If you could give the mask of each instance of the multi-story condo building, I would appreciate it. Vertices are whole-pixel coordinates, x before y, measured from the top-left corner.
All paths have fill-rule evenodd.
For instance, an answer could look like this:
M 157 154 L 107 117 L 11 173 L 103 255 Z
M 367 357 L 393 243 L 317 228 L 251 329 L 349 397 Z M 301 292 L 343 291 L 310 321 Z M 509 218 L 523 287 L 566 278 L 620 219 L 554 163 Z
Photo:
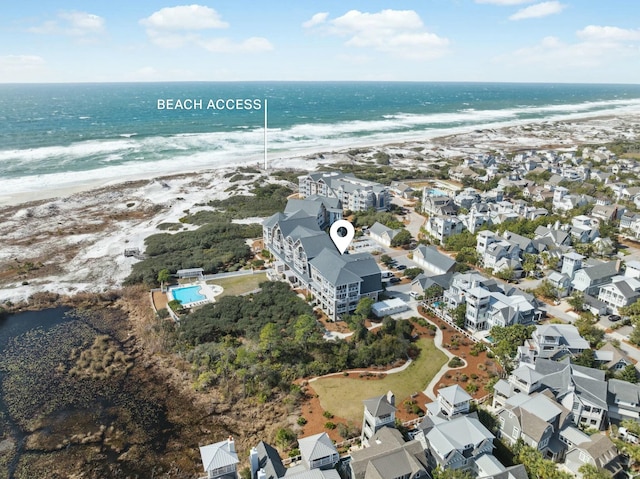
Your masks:
M 354 211 L 364 211 L 372 208 L 378 210 L 388 210 L 390 203 L 390 195 L 388 187 L 375 182 L 359 179 L 352 175 L 335 172 L 318 172 L 305 175 L 299 177 L 299 194 L 302 199 L 315 195 L 340 200 L 344 209 Z
M 377 431 L 384 427 L 395 427 L 395 395 L 390 391 L 385 395 L 380 396 L 363 401 L 364 405 L 364 409 L 363 422 L 361 434 L 361 443 L 366 446 L 369 445 L 369 441 Z
M 532 338 L 526 341 L 524 345 L 518 348 L 520 362 L 533 363 L 539 358 L 549 359 L 560 358 L 569 355 L 573 356 L 581 353 L 586 349 L 590 348 L 588 341 L 581 337 L 576 327 L 571 325 L 561 324 L 538 325 L 532 334 Z
M 318 208 L 312 204 L 324 204 L 325 198 L 317 197 L 313 200 L 293 200 L 293 205 L 288 204 L 285 213 L 277 213 L 263 222 L 263 237 L 264 245 L 274 258 L 274 269 L 293 285 L 308 290 L 314 297 L 317 304 L 333 319 L 338 319 L 340 315 L 354 310 L 361 298 L 368 297 L 377 300 L 382 288 L 381 273 L 374 258 L 369 253 L 347 254 L 341 255 L 328 235 L 320 229 L 320 225 L 342 216 L 328 211 L 328 217 L 318 212 Z

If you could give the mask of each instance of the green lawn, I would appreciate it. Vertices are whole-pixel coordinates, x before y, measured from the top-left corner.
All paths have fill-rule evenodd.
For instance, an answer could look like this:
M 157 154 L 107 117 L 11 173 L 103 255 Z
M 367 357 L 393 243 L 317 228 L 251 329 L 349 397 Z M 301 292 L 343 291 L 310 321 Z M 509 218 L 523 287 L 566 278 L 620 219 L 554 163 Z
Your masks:
M 215 298 L 218 299 L 225 296 L 234 295 L 240 295 L 254 290 L 258 288 L 260 283 L 267 281 L 266 273 L 260 273 L 262 274 L 257 274 L 233 277 L 217 279 L 209 281 L 207 283 L 221 286 L 224 290 L 223 293 Z
M 405 370 L 399 373 L 389 374 L 383 379 L 360 379 L 337 376 L 320 379 L 310 384 L 318 395 L 323 409 L 357 424 L 362 421 L 363 407 L 362 400 L 385 394 L 390 390 L 395 394 L 397 404 L 408 397 L 413 393 L 423 391 L 431 380 L 445 363 L 447 359 L 444 353 L 436 348 L 433 339 L 422 338 L 417 343 L 421 351 L 418 358 Z

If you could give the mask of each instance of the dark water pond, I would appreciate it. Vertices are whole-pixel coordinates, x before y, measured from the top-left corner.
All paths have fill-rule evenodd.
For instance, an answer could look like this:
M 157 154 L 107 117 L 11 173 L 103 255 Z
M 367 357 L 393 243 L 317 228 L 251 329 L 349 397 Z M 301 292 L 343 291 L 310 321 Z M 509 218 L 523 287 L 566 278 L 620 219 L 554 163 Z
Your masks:
M 145 477 L 149 471 L 146 461 L 163 453 L 168 440 L 174 437 L 174 429 L 167 419 L 167 409 L 164 394 L 153 381 L 145 381 L 118 335 L 117 323 L 127 318 L 113 310 L 103 316 L 76 312 L 68 308 L 54 308 L 40 311 L 19 313 L 0 320 L 0 479 L 34 477 L 46 472 L 51 477 L 65 477 L 73 472 L 91 472 L 86 477 Z

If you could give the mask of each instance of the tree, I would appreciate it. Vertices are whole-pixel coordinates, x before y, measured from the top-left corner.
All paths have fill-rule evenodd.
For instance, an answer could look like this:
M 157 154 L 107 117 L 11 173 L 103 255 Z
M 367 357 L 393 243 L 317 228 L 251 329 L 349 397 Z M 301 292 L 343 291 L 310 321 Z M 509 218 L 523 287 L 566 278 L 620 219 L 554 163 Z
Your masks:
M 432 471 L 432 475 L 433 479 L 473 479 L 474 476 L 467 470 L 447 468 L 448 469 L 443 469 L 439 466 Z
M 280 428 L 276 433 L 275 438 L 275 442 L 277 446 L 284 450 L 288 449 L 293 446 L 296 440 L 296 435 L 291 429 L 287 428 Z
M 616 375 L 616 378 L 625 381 L 635 384 L 638 382 L 638 374 L 636 369 L 633 364 L 629 364 L 621 371 Z
M 580 354 L 575 356 L 572 361 L 574 364 L 582 366 L 591 368 L 595 367 L 595 352 L 591 349 L 586 349 Z
M 424 297 L 428 299 L 435 298 L 442 296 L 444 290 L 443 289 L 440 285 L 436 284 L 432 284 L 432 285 L 425 289 L 424 292 Z
M 537 295 L 547 299 L 553 300 L 557 299 L 557 292 L 555 288 L 549 280 L 543 280 L 540 284 L 534 291 Z
M 259 339 L 259 344 L 261 349 L 266 352 L 273 352 L 276 345 L 279 341 L 281 336 L 275 323 L 267 323 L 260 332 Z
M 381 254 L 380 260 L 384 265 L 388 267 L 393 261 L 393 260 L 389 255 L 385 254 L 383 254 L 382 256 Z
M 308 341 L 312 336 L 312 335 L 318 331 L 317 322 L 313 316 L 304 314 L 298 317 L 293 327 L 294 329 L 294 337 L 295 341 L 305 346 L 305 350 Z
M 403 228 L 399 233 L 397 233 L 391 241 L 391 246 L 394 247 L 410 244 L 413 239 L 411 233 L 407 229 Z
M 537 266 L 537 264 L 538 256 L 533 254 L 527 253 L 525 253 L 524 256 L 523 270 L 527 273 L 527 275 L 536 270 Z
M 613 476 L 609 472 L 603 469 L 600 469 L 592 464 L 586 463 L 581 466 L 578 470 L 582 475 L 582 479 L 609 479 Z
M 466 230 L 461 233 L 452 235 L 445 239 L 444 244 L 446 250 L 452 251 L 456 251 L 460 252 L 464 248 L 475 248 L 477 242 L 475 235 L 467 230 Z
M 452 310 L 451 314 L 455 324 L 460 328 L 464 330 L 467 306 L 466 302 L 460 304 Z
M 354 314 L 363 318 L 368 318 L 371 314 L 374 301 L 372 298 L 367 297 L 363 297 L 359 302 L 354 312 Z
M 463 247 L 460 251 L 456 256 L 456 261 L 458 262 L 465 263 L 473 265 L 477 265 L 479 261 L 479 257 L 477 252 L 474 247 Z
M 509 281 L 513 279 L 514 275 L 514 268 L 512 267 L 507 267 L 502 269 L 495 273 L 495 276 L 505 281 Z
M 584 302 L 584 295 L 580 290 L 575 290 L 569 298 L 567 299 L 567 303 L 572 307 L 574 311 L 582 311 Z
M 165 291 L 164 290 L 164 285 L 170 278 L 170 273 L 168 269 L 163 269 L 158 272 L 157 280 L 161 285 L 161 290 Z
M 415 268 L 409 268 L 404 271 L 404 275 L 411 280 L 412 280 L 420 274 L 421 274 L 425 273 L 423 272 L 425 271 L 418 267 L 413 267 Z

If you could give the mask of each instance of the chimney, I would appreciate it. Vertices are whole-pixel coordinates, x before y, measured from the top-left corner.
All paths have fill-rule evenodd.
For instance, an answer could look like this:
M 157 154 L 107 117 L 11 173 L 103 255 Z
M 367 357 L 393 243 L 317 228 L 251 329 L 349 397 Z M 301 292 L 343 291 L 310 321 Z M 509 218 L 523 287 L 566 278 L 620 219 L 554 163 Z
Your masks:
M 260 469 L 257 474 L 257 478 L 255 479 L 266 479 L 267 477 L 266 473 L 265 473 L 264 469 Z
M 257 473 L 259 468 L 259 458 L 258 453 L 256 447 L 253 447 L 250 451 L 250 461 L 251 475 L 252 479 L 255 479 Z
M 387 396 L 387 400 L 390 405 L 395 406 L 395 395 L 390 391 L 388 391 Z
M 234 453 L 236 452 L 235 447 L 233 436 L 230 435 L 227 442 L 229 451 Z

